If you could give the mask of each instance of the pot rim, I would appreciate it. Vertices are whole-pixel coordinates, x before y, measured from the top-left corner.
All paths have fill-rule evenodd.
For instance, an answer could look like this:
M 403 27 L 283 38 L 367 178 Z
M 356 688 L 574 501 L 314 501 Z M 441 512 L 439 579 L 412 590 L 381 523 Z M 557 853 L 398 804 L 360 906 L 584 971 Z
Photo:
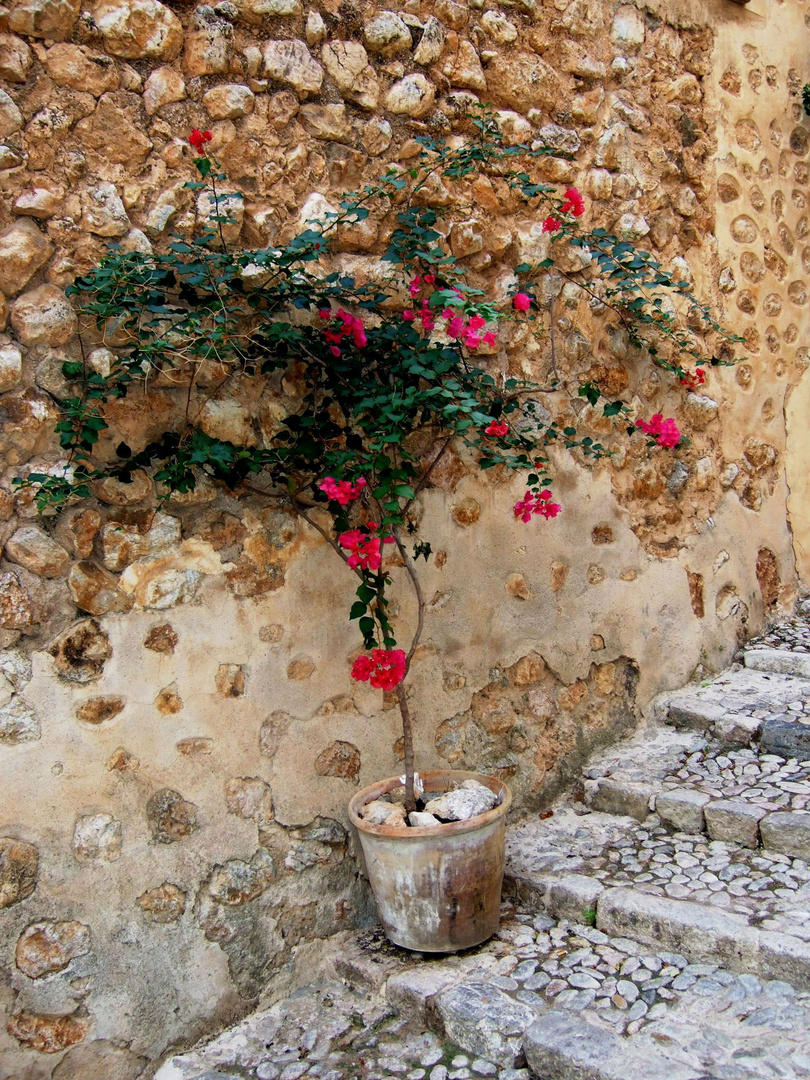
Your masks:
M 419 777 L 424 781 L 426 790 L 438 790 L 443 780 L 458 781 L 476 779 L 501 797 L 501 802 L 490 810 L 464 821 L 442 823 L 437 826 L 401 826 L 371 825 L 360 817 L 359 811 L 361 807 L 396 788 L 403 787 L 400 776 L 390 777 L 361 789 L 350 800 L 348 810 L 351 822 L 359 831 L 382 839 L 405 840 L 420 840 L 432 836 L 437 838 L 450 835 L 456 835 L 486 827 L 505 817 L 511 807 L 512 797 L 511 789 L 505 782 L 494 777 L 473 771 L 442 769 L 419 771 Z

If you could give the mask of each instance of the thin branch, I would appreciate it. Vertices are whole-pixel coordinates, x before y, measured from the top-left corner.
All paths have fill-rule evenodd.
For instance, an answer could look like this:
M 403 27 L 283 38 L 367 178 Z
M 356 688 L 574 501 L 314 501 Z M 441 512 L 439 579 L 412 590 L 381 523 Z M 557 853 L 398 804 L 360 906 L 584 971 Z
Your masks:
M 417 624 L 407 656 L 406 663 L 406 675 L 409 669 L 411 661 L 422 634 L 424 626 L 425 607 L 426 607 L 424 596 L 414 564 L 395 528 L 392 533 L 399 551 L 416 596 L 418 607 Z

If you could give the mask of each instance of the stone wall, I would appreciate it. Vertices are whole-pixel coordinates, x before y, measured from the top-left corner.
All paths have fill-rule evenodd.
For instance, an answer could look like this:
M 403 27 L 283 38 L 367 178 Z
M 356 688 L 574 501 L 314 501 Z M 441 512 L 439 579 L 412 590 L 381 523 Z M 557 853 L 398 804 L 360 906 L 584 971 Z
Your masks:
M 514 488 L 500 477 L 470 478 L 463 456 L 450 456 L 423 500 L 422 529 L 436 552 L 423 571 L 428 623 L 411 684 L 419 765 L 479 767 L 510 779 L 520 810 L 544 806 L 593 747 L 632 727 L 655 693 L 722 666 L 774 605 L 791 602 L 797 582 L 787 499 L 801 568 L 810 548 L 804 491 L 810 471 L 807 414 L 808 127 L 797 98 L 806 70 L 810 2 L 706 0 L 469 0 L 405 0 L 384 10 L 362 3 L 244 0 L 164 6 L 154 0 L 24 0 L 0 11 L 0 448 L 6 461 L 0 484 L 0 669 L 0 966 L 0 1079 L 133 1078 L 171 1046 L 183 1046 L 238 1014 L 275 985 L 294 945 L 370 918 L 344 811 L 353 791 L 401 767 L 395 703 L 347 677 L 357 643 L 345 618 L 354 585 L 317 535 L 282 512 L 202 482 L 192 495 L 159 502 L 152 477 L 100 485 L 90 501 L 41 518 L 13 477 L 59 467 L 54 403 L 68 392 L 60 365 L 82 355 L 103 371 L 111 345 L 79 325 L 62 289 L 97 262 L 111 239 L 141 252 L 195 226 L 189 130 L 207 128 L 233 185 L 245 194 L 240 241 L 254 246 L 287 236 L 319 203 L 409 157 L 416 133 L 456 134 L 472 101 L 491 101 L 509 138 L 547 140 L 577 156 L 544 160 L 542 178 L 581 187 L 591 221 L 637 239 L 677 266 L 747 339 L 745 364 L 712 370 L 705 392 L 692 395 L 641 365 L 618 329 L 593 313 L 579 290 L 552 273 L 545 284 L 547 334 L 538 340 L 515 328 L 492 364 L 543 381 L 552 368 L 574 387 L 583 374 L 640 411 L 674 415 L 692 441 L 676 454 L 621 448 L 621 425 L 580 414 L 617 453 L 589 471 L 560 456 L 553 489 L 565 512 L 540 528 L 513 521 Z M 540 224 L 488 179 L 446 195 L 472 208 L 450 243 L 492 295 L 505 295 L 511 265 L 545 253 Z M 241 394 L 212 380 L 193 390 L 202 426 L 216 436 L 259 440 L 284 396 L 264 382 Z M 188 389 L 158 377 L 109 410 L 114 434 L 138 448 L 181 413 Z M 375 221 L 343 241 L 343 265 L 372 277 L 386 221 Z M 414 615 L 411 596 L 396 595 L 403 636 Z

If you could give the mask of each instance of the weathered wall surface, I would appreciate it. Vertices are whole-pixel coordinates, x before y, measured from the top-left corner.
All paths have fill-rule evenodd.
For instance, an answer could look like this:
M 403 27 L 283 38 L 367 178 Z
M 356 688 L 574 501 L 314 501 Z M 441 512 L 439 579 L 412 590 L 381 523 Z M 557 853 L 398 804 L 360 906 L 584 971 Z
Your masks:
M 547 286 L 549 334 L 538 342 L 516 329 L 492 364 L 542 380 L 550 372 L 552 335 L 559 375 L 574 388 L 583 373 L 642 412 L 674 415 L 693 441 L 675 454 L 620 449 L 621 426 L 593 422 L 617 455 L 590 473 L 560 458 L 554 489 L 565 513 L 537 527 L 513 521 L 515 489 L 493 476 L 474 482 L 452 456 L 424 500 L 423 531 L 437 553 L 423 571 L 429 621 L 411 685 L 419 764 L 485 768 L 510 779 L 521 807 L 540 806 L 571 774 L 589 747 L 630 727 L 654 693 L 723 664 L 774 603 L 790 600 L 795 580 L 784 468 L 787 455 L 800 566 L 810 547 L 801 494 L 807 477 L 807 336 L 808 130 L 797 99 L 806 60 L 810 3 L 718 0 L 523 0 L 513 3 L 406 0 L 376 22 L 373 5 L 258 0 L 164 7 L 155 0 L 114 0 L 83 9 L 78 0 L 26 0 L 0 11 L 0 447 L 6 459 L 0 490 L 2 669 L 0 789 L 0 1076 L 24 1080 L 134 1077 L 169 1045 L 188 1042 L 251 1004 L 298 940 L 345 928 L 368 910 L 349 847 L 344 806 L 354 789 L 398 770 L 396 709 L 347 675 L 357 644 L 345 618 L 354 584 L 318 536 L 282 512 L 203 483 L 193 496 L 158 504 L 152 479 L 100 487 L 90 502 L 40 520 L 12 478 L 58 465 L 53 401 L 66 393 L 60 363 L 81 353 L 63 286 L 98 260 L 110 238 L 139 251 L 195 226 L 188 131 L 208 127 L 234 186 L 246 193 L 241 242 L 260 245 L 285 234 L 313 192 L 329 197 L 397 162 L 414 133 L 456 131 L 471 100 L 491 101 L 517 139 L 543 138 L 578 152 L 574 164 L 554 157 L 541 164 L 544 179 L 577 183 L 588 199 L 590 220 L 635 237 L 681 267 L 747 339 L 745 365 L 713 370 L 704 394 L 692 395 L 642 366 L 610 323 L 595 318 L 577 289 L 552 274 Z M 502 296 L 510 264 L 545 253 L 539 223 L 488 181 L 448 194 L 477 208 L 451 241 L 476 275 Z M 202 385 L 193 402 L 210 434 L 261 433 L 284 399 L 277 387 L 258 382 L 250 395 Z M 116 407 L 115 430 L 137 448 L 181 411 L 186 391 L 158 378 Z M 345 261 L 371 275 L 384 221 L 346 241 Z M 403 591 L 398 619 L 404 638 L 414 610 Z M 93 364 L 104 365 L 103 344 L 85 333 Z

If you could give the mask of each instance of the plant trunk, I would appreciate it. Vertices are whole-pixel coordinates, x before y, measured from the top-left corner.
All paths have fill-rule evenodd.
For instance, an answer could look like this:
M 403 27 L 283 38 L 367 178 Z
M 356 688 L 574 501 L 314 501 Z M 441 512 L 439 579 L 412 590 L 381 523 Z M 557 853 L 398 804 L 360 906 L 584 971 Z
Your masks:
M 397 687 L 397 697 L 402 721 L 405 771 L 405 808 L 408 813 L 416 810 L 416 804 L 414 790 L 414 761 L 413 728 L 403 683 L 399 683 Z

